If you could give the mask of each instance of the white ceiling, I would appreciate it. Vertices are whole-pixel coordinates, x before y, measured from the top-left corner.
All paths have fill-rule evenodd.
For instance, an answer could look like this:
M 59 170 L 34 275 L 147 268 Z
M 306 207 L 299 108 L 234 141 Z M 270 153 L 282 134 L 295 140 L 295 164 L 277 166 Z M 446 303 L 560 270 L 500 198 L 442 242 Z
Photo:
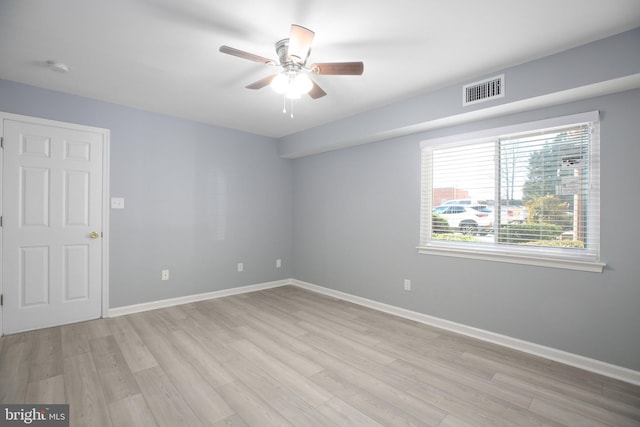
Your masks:
M 640 0 L 411 0 L 235 0 L 231 2 L 205 0 L 0 0 L 0 78 L 272 137 L 282 137 L 421 93 L 476 77 L 640 26 Z M 364 76 L 318 76 L 314 79 L 329 95 L 316 100 L 306 97 L 294 103 L 294 119 L 282 113 L 282 98 L 267 87 L 257 91 L 243 87 L 272 73 L 267 66 L 217 52 L 220 45 L 226 45 L 277 60 L 273 43 L 288 36 L 292 22 L 316 31 L 310 62 L 365 61 Z M 65 62 L 71 70 L 65 74 L 53 72 L 45 66 L 48 60 Z

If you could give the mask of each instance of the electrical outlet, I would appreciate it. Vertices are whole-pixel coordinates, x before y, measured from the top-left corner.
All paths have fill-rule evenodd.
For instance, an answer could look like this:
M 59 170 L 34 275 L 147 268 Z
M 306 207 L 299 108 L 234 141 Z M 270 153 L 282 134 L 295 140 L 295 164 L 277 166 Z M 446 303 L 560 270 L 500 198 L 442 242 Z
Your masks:
M 162 270 L 162 272 L 161 277 L 163 281 L 169 280 L 169 270 Z
M 407 291 L 411 291 L 411 281 L 408 279 L 404 279 L 404 290 Z
M 276 268 L 281 268 L 282 264 L 282 260 L 280 259 L 276 259 Z
M 243 272 L 244 268 L 243 263 L 241 262 L 237 264 L 237 271 L 239 272 Z

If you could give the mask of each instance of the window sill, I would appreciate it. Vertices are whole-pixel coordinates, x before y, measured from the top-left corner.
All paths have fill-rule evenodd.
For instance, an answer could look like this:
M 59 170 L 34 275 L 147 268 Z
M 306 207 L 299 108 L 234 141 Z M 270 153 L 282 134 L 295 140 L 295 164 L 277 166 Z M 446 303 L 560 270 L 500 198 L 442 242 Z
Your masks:
M 528 265 L 546 267 L 566 269 L 598 273 L 602 273 L 606 265 L 605 263 L 565 259 L 547 258 L 525 255 L 498 253 L 482 252 L 458 248 L 428 247 L 418 247 L 418 254 L 455 257 L 480 260 Z

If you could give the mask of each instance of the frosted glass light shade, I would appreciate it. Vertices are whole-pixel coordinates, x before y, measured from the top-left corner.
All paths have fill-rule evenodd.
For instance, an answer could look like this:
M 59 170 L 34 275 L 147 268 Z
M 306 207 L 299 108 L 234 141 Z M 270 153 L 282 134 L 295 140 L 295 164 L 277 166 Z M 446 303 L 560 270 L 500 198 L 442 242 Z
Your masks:
M 304 93 L 308 93 L 311 89 L 313 87 L 313 83 L 307 74 L 302 73 L 298 73 L 295 77 L 293 81 L 293 85 L 296 91 L 301 94 Z
M 285 93 L 287 91 L 289 84 L 289 78 L 286 74 L 280 73 L 273 78 L 270 84 L 271 87 L 276 93 L 281 94 Z

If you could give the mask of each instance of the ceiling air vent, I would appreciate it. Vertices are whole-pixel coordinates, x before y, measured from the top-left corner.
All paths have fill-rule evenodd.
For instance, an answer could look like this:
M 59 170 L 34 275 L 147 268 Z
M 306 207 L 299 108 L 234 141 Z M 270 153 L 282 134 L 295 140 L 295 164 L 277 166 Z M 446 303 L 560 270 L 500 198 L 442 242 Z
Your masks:
M 504 79 L 504 75 L 500 75 L 495 77 L 465 85 L 463 88 L 463 106 L 465 106 L 503 97 L 505 89 Z

